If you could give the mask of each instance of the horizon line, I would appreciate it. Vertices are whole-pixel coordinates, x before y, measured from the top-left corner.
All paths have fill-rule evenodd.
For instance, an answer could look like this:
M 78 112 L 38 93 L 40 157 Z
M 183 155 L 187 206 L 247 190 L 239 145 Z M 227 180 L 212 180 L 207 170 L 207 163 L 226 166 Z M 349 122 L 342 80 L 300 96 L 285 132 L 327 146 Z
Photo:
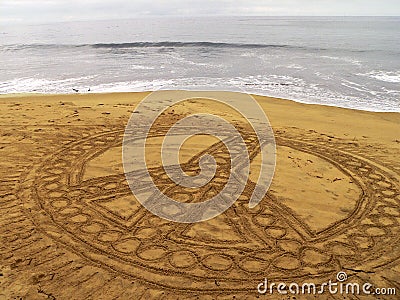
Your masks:
M 395 18 L 400 17 L 400 15 L 225 15 L 227 14 L 221 15 L 216 14 L 214 15 L 207 15 L 203 14 L 199 15 L 155 15 L 146 14 L 142 15 L 138 15 L 130 17 L 116 18 L 106 18 L 80 19 L 60 20 L 38 21 L 12 20 L 6 20 L 4 21 L 0 20 L 0 24 L 5 25 L 7 24 L 12 25 L 18 24 L 25 25 L 43 25 L 60 23 L 79 22 L 107 21 L 119 21 L 149 18 L 210 18 L 214 17 L 218 18 L 231 17 L 263 18 L 319 18 L 323 17 L 344 18 Z

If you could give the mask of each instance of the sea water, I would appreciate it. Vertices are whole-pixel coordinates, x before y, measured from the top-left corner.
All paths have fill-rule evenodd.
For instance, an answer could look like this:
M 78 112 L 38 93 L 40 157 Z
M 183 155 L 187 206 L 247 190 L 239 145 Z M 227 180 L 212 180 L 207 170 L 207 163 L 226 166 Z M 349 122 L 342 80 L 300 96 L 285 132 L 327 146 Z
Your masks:
M 241 91 L 290 99 L 298 101 L 374 111 L 400 111 L 400 17 L 143 17 L 127 20 L 93 21 L 27 25 L 1 25 L 0 30 L 0 94 L 33 92 L 42 93 L 87 93 L 173 89 L 197 86 Z

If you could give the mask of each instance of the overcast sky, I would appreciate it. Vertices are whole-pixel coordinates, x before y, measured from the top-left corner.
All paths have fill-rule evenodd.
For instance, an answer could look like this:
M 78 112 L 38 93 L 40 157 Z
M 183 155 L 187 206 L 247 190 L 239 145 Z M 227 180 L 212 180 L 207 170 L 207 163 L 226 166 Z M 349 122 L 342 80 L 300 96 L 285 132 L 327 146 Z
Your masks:
M 215 15 L 256 15 L 263 16 L 332 15 L 347 16 L 362 15 L 366 16 L 377 15 L 389 16 L 400 15 L 400 0 L 223 0 L 217 1 L 205 0 L 115 0 L 15 0 L 0 0 L 0 23 L 18 22 L 37 23 L 44 23 L 57 21 L 78 20 L 123 19 L 140 16 L 167 15 L 192 16 Z

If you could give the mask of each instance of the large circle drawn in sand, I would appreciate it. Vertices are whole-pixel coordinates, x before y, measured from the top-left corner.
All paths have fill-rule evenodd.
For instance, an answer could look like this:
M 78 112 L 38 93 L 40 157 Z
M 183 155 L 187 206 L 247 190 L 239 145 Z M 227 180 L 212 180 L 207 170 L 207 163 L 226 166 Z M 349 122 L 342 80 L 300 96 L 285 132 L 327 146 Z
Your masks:
M 266 277 L 270 280 L 299 280 L 304 277 L 316 279 L 327 277 L 331 279 L 344 267 L 357 270 L 367 266 L 372 269 L 380 269 L 398 257 L 398 253 L 389 252 L 385 245 L 399 243 L 400 203 L 398 176 L 384 166 L 364 158 L 349 146 L 321 141 L 305 134 L 294 136 L 277 135 L 277 144 L 320 157 L 337 168 L 360 187 L 361 193 L 354 211 L 349 212 L 346 218 L 319 232 L 311 232 L 307 227 L 306 220 L 297 219 L 295 214 L 266 195 L 258 206 L 250 210 L 248 203 L 256 183 L 250 182 L 234 205 L 217 218 L 197 224 L 184 224 L 167 221 L 152 214 L 134 200 L 123 174 L 84 179 L 86 164 L 111 148 L 122 144 L 123 129 L 93 135 L 64 146 L 33 167 L 20 186 L 19 195 L 38 230 L 97 265 L 127 277 L 164 288 L 189 293 L 204 292 L 217 293 L 225 291 L 253 291 L 259 281 Z M 184 188 L 167 183 L 164 187 L 168 194 L 186 193 Z M 222 144 L 216 144 L 207 151 L 218 159 L 226 154 L 218 152 Z M 256 143 L 252 143 L 249 158 L 255 157 L 259 150 Z M 162 180 L 165 171 L 161 168 L 152 171 Z M 230 231 L 230 236 L 220 235 L 212 228 L 220 228 L 223 232 Z M 147 186 L 141 185 L 144 192 Z

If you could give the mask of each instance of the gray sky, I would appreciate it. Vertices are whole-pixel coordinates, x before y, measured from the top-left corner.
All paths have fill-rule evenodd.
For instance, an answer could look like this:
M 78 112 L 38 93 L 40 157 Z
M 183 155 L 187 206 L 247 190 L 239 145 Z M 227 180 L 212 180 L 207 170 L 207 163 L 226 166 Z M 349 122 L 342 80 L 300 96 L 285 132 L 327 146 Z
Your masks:
M 0 23 L 22 22 L 33 23 L 39 22 L 43 23 L 56 21 L 131 18 L 139 16 L 156 15 L 184 15 L 188 16 L 207 15 L 259 15 L 265 16 L 332 15 L 346 16 L 361 15 L 392 15 L 400 15 L 400 0 L 262 0 L 222 0 L 218 1 L 204 0 L 107 0 L 0 0 Z

